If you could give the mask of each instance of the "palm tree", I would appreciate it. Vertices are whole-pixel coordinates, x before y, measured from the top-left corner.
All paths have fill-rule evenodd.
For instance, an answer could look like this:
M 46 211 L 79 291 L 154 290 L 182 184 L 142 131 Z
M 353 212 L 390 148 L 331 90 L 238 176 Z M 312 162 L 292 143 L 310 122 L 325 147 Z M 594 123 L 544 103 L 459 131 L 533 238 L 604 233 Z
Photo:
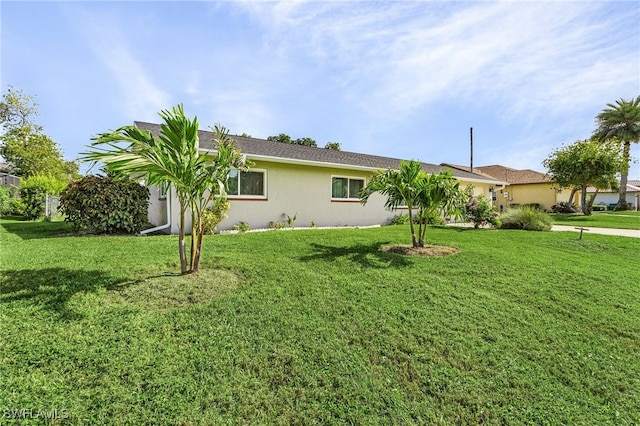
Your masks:
M 636 143 L 640 141 L 640 95 L 634 99 L 627 101 L 621 99 L 617 101 L 615 105 L 611 104 L 607 104 L 608 108 L 604 109 L 596 118 L 597 128 L 594 133 L 594 137 L 602 141 L 609 140 L 617 140 L 623 145 L 623 166 L 621 172 L 619 199 L 617 209 L 622 210 L 626 210 L 628 206 L 626 200 L 626 189 L 630 164 L 630 149 L 631 143 Z
M 364 206 L 372 194 L 378 192 L 388 197 L 384 207 L 394 210 L 401 206 L 406 206 L 408 212 L 412 242 L 413 247 L 418 247 L 418 240 L 415 233 L 413 213 L 417 199 L 416 194 L 417 194 L 421 169 L 421 164 L 416 161 L 404 162 L 406 161 L 400 161 L 400 170 L 389 169 L 376 171 L 367 185 L 360 191 L 360 201 Z
M 417 196 L 418 208 L 419 229 L 418 234 L 419 238 L 418 243 L 420 247 L 424 247 L 424 239 L 427 227 L 427 218 L 432 213 L 436 212 L 446 217 L 453 215 L 457 216 L 461 215 L 462 209 L 465 205 L 468 197 L 460 188 L 460 184 L 450 171 L 449 170 L 436 174 L 428 174 L 423 171 Z
M 157 138 L 149 131 L 140 129 L 134 126 L 124 126 L 113 132 L 100 134 L 92 145 L 93 150 L 81 153 L 83 161 L 104 162 L 106 171 L 145 180 L 147 184 L 160 186 L 165 189 L 174 188 L 178 199 L 180 212 L 179 225 L 179 254 L 182 274 L 198 271 L 203 240 L 202 236 L 204 228 L 200 215 L 209 203 L 226 199 L 225 186 L 231 167 L 242 168 L 246 166 L 243 156 L 233 145 L 225 127 L 215 126 L 217 146 L 216 153 L 211 157 L 199 151 L 198 126 L 197 118 L 190 119 L 185 116 L 182 103 L 171 110 L 163 110 L 159 114 L 163 121 L 160 133 Z M 185 221 L 188 211 L 191 216 L 191 234 L 190 257 L 187 262 L 185 235 Z
M 401 161 L 399 170 L 390 169 L 376 171 L 369 182 L 360 192 L 360 202 L 365 205 L 372 194 L 378 192 L 388 197 L 384 207 L 394 210 L 401 206 L 407 208 L 413 247 L 424 247 L 424 236 L 426 232 L 426 224 L 425 219 L 428 213 L 434 211 L 442 211 L 447 215 L 458 210 L 464 205 L 465 198 L 463 192 L 459 188 L 459 184 L 449 171 L 443 172 L 436 175 L 430 175 L 421 169 L 421 163 L 413 160 L 408 162 Z M 419 223 L 417 237 L 415 230 L 416 217 Z M 415 219 L 412 213 L 418 211 Z

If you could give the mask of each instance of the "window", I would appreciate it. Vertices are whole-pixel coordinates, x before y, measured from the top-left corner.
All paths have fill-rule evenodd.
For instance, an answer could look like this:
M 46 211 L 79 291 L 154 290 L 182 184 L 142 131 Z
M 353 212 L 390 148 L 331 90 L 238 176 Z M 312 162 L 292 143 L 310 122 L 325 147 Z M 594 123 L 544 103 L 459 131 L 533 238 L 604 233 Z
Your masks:
M 332 198 L 337 199 L 359 199 L 359 194 L 360 190 L 364 187 L 364 179 L 360 178 L 332 177 Z
M 227 192 L 230 197 L 237 196 L 241 197 L 245 196 L 250 197 L 266 197 L 265 184 L 265 180 L 266 172 L 253 170 L 246 172 L 240 172 L 236 169 L 232 169 L 230 172 L 227 187 Z

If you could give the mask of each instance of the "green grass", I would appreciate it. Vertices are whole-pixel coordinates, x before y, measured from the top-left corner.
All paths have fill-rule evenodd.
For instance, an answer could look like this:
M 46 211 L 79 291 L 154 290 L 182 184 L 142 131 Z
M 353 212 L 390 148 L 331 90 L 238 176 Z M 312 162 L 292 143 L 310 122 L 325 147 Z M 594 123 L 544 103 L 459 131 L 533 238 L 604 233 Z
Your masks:
M 640 230 L 640 212 L 632 211 L 625 211 L 623 212 L 595 212 L 590 216 L 585 216 L 581 214 L 550 214 L 553 220 L 554 224 L 561 225 L 608 228 L 629 229 L 636 229 Z
M 354 230 L 309 230 L 206 236 L 203 271 L 199 276 L 178 277 L 176 237 L 55 237 L 68 231 L 64 224 L 2 221 L 1 248 L 0 408 L 62 409 L 71 424 L 522 424 L 631 424 L 640 422 L 640 368 L 640 303 L 634 257 L 640 250 L 640 239 L 595 235 L 579 241 L 575 233 L 429 228 L 428 243 L 456 246 L 460 254 L 435 258 L 405 257 L 378 251 L 379 246 L 408 241 L 407 226 Z

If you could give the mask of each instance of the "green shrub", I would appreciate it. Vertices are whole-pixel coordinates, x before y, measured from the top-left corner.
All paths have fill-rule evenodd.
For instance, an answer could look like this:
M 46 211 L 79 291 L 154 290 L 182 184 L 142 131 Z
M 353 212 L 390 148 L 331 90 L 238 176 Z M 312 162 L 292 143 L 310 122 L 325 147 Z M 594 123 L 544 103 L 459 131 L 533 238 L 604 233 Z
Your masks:
M 288 214 L 284 213 L 282 214 L 287 217 L 287 223 L 290 228 L 294 228 L 295 226 L 295 222 L 297 218 L 297 213 L 294 214 L 294 216 L 289 216 Z
M 404 225 L 409 223 L 409 217 L 408 213 L 407 215 L 401 213 L 392 217 L 389 221 L 390 225 Z
M 147 224 L 147 214 L 149 191 L 138 183 L 127 179 L 117 179 L 109 177 L 87 176 L 70 184 L 62 193 L 60 199 L 60 211 L 66 216 L 65 221 L 70 222 L 75 230 L 88 229 L 100 233 L 127 233 L 134 234 L 140 232 Z
M 24 204 L 21 198 L 14 196 L 14 197 L 9 199 L 7 215 L 20 216 L 24 216 Z
M 241 221 L 233 226 L 233 229 L 238 231 L 241 232 L 245 232 L 251 229 L 248 223 L 243 221 Z
M 431 211 L 424 212 L 422 216 L 420 217 L 416 215 L 414 222 L 415 224 L 430 225 L 444 225 L 445 221 L 439 212 L 431 210 Z
M 9 210 L 11 206 L 10 204 L 12 197 L 12 192 L 10 187 L 0 186 L 0 215 L 6 215 L 10 213 Z
M 271 229 L 281 229 L 285 228 L 285 223 L 280 221 L 272 221 L 268 222 L 268 228 Z
M 500 220 L 499 215 L 493 208 L 491 200 L 481 195 L 477 197 L 471 197 L 466 206 L 466 218 L 473 223 L 475 228 L 489 224 L 495 227 L 500 227 Z
M 576 211 L 576 207 L 573 203 L 569 202 L 564 202 L 564 201 L 556 204 L 551 207 L 553 213 L 575 213 Z
M 58 195 L 66 187 L 67 183 L 56 178 L 46 175 L 34 175 L 21 181 L 20 191 L 20 195 L 23 205 L 23 214 L 27 219 L 34 220 L 43 217 L 45 213 L 46 194 Z
M 201 216 L 203 222 L 204 228 L 204 232 L 209 234 L 213 234 L 221 221 L 228 217 L 226 212 L 230 207 L 229 202 L 225 199 L 216 199 L 214 205 L 204 210 Z
M 537 231 L 549 231 L 552 226 L 552 220 L 547 214 L 535 208 L 529 207 L 519 207 L 510 209 L 504 212 L 501 217 L 501 229 L 517 229 Z
M 445 221 L 439 212 L 435 211 L 430 211 L 422 214 L 424 215 L 420 218 L 417 214 L 414 218 L 414 224 L 419 224 L 440 225 L 444 225 Z M 404 225 L 409 224 L 409 216 L 407 213 L 406 215 L 401 213 L 393 217 L 389 220 L 390 225 Z

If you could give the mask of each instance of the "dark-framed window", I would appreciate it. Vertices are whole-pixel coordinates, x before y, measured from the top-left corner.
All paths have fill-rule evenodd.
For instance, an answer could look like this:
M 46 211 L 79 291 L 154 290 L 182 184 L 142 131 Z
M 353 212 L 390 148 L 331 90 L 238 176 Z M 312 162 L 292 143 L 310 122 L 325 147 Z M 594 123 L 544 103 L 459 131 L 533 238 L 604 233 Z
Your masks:
M 331 199 L 359 199 L 360 190 L 365 186 L 365 178 L 345 177 L 332 176 Z
M 259 197 L 266 198 L 266 170 L 261 170 L 239 171 L 233 168 L 230 172 L 227 184 L 227 193 L 229 197 Z

